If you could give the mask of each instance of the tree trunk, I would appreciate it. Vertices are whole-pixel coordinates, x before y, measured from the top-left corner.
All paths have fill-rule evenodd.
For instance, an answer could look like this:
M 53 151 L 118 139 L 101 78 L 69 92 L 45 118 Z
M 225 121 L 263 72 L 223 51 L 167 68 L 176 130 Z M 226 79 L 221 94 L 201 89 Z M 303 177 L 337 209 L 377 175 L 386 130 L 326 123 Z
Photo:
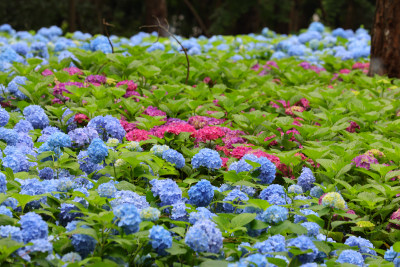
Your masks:
M 76 30 L 76 5 L 75 0 L 69 0 L 69 32 L 75 32 Z
M 376 0 L 376 6 L 374 26 L 372 30 L 371 53 L 371 57 L 369 73 L 371 76 L 375 74 L 383 75 L 387 74 L 390 77 L 395 77 L 400 78 L 400 4 L 400 0 Z
M 156 18 L 158 18 L 158 19 L 162 25 L 167 26 L 166 20 L 167 18 L 167 5 L 166 0 L 146 0 L 145 3 L 146 14 L 145 21 L 146 25 L 158 25 L 158 22 Z M 166 36 L 169 35 L 165 32 L 160 30 L 159 34 L 162 36 Z M 150 31 L 158 30 L 156 28 L 149 28 L 149 32 Z

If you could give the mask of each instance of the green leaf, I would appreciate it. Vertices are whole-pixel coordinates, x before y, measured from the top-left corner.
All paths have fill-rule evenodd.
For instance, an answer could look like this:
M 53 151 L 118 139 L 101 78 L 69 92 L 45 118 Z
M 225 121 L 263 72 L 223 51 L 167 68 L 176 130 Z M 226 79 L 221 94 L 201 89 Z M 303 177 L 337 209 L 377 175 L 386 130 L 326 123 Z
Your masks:
M 171 248 L 165 249 L 165 251 L 166 251 L 172 255 L 181 255 L 186 253 L 187 251 L 187 249 L 185 248 L 180 244 L 176 242 L 173 242 Z
M 160 72 L 161 74 L 161 69 L 156 66 L 152 65 L 143 65 L 138 67 L 138 72 L 142 75 L 147 78 L 149 78 L 153 76 L 158 75 Z
M 256 213 L 243 213 L 238 215 L 231 220 L 231 223 L 233 227 L 234 228 L 243 226 L 249 223 L 255 219 L 256 215 Z

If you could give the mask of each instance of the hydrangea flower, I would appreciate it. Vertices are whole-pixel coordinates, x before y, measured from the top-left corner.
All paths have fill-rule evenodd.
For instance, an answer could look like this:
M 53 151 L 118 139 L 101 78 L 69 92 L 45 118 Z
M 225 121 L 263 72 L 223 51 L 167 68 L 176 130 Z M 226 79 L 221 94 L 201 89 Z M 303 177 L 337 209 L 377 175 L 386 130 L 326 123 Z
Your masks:
M 293 185 L 295 184 L 291 185 L 288 187 L 288 191 L 289 193 L 302 194 L 303 192 L 303 190 L 301 186 L 297 185 Z
M 231 204 L 239 205 L 244 204 L 244 202 L 249 200 L 249 197 L 244 193 L 237 189 L 233 189 L 223 200 L 224 201 L 231 201 L 232 203 L 233 204 L 227 203 L 223 203 L 223 207 L 226 212 L 231 213 L 235 212 L 240 213 L 244 210 L 235 207 Z
M 121 142 L 126 133 L 120 122 L 117 118 L 112 117 L 111 115 L 106 115 L 108 116 L 98 116 L 91 119 L 87 126 L 87 127 L 91 127 L 95 129 L 103 140 L 108 140 L 109 137 L 114 138 L 116 138 Z
M 37 239 L 29 241 L 33 243 L 33 245 L 22 248 L 17 251 L 18 255 L 29 262 L 31 259 L 29 255 L 31 253 L 36 252 L 40 252 L 44 253 L 51 254 L 53 250 L 53 245 L 47 239 Z
M 74 211 L 79 211 L 79 209 L 75 206 L 72 204 L 66 203 L 62 203 L 60 208 L 60 212 L 58 217 L 59 219 L 60 224 L 65 227 L 68 223 L 74 220 L 78 217 L 82 217 L 83 215 L 82 213 L 76 212 L 71 212 Z
M 185 202 L 181 201 L 180 201 L 173 204 L 172 203 L 172 208 L 171 219 L 177 221 L 187 221 L 187 213 L 186 209 L 187 209 Z
M 205 167 L 208 169 L 212 170 L 221 168 L 222 164 L 222 160 L 219 155 L 217 151 L 206 148 L 204 148 L 199 151 L 192 159 L 192 166 L 195 170 L 201 166 Z
M 81 261 L 82 260 L 81 256 L 77 253 L 73 252 L 70 252 L 66 254 L 61 258 L 61 261 L 69 263 L 76 263 Z
M 189 199 L 190 203 L 197 206 L 202 207 L 208 206 L 212 200 L 214 196 L 214 190 L 211 184 L 208 180 L 202 179 L 204 180 L 199 181 L 195 186 L 191 187 L 188 191 Z
M 6 193 L 7 191 L 7 183 L 6 176 L 4 174 L 0 172 L 0 193 Z
M 95 138 L 91 143 L 88 148 L 87 152 L 89 157 L 91 161 L 92 162 L 96 164 L 101 163 L 108 155 L 108 148 L 100 138 Z
M 288 251 L 287 250 L 285 242 L 285 237 L 281 235 L 278 234 L 270 237 L 266 240 L 261 242 L 258 242 L 253 245 L 253 248 L 257 249 L 260 253 L 264 254 L 268 257 L 273 257 L 273 255 L 269 253 Z
M 207 209 L 203 207 L 200 207 L 196 209 L 198 211 L 196 212 L 191 212 L 189 215 L 189 222 L 192 224 L 194 224 L 199 221 L 204 220 L 212 220 L 212 216 L 213 217 L 217 215 L 211 212 Z
M 156 221 L 158 220 L 161 213 L 160 212 L 158 209 L 151 207 L 147 207 L 149 208 L 142 209 L 140 212 L 140 216 L 143 221 Z
M 346 203 L 340 193 L 334 192 L 329 192 L 321 197 L 321 204 L 326 207 L 328 207 L 340 209 L 346 209 Z
M 190 227 L 186 235 L 185 239 L 185 243 L 195 251 L 198 252 L 205 252 L 218 253 L 222 249 L 223 245 L 223 240 L 221 231 L 216 227 L 216 224 L 211 221 L 207 220 L 201 220 L 194 225 Z
M 0 206 L 0 214 L 1 214 L 5 215 L 11 218 L 13 217 L 11 210 L 10 210 L 5 206 Z
M 261 216 L 261 219 L 265 222 L 271 224 L 277 224 L 284 221 L 288 218 L 289 213 L 287 208 L 275 205 L 268 207 L 263 213 Z
M 32 125 L 29 121 L 22 119 L 16 125 L 15 123 L 14 130 L 17 131 L 19 134 L 20 132 L 25 133 L 29 133 L 29 131 L 34 130 L 34 129 Z
M 0 235 L 2 238 L 6 238 L 10 237 L 13 240 L 19 242 L 23 242 L 22 232 L 20 228 L 14 226 L 8 225 L 3 225 L 1 226 L 0 227 Z
M 35 129 L 43 129 L 47 126 L 49 125 L 49 119 L 42 108 L 40 106 L 36 105 L 31 105 L 26 107 L 23 111 L 23 114 L 28 122 L 30 122 L 34 128 Z
M 317 198 L 320 198 L 324 193 L 323 189 L 322 188 L 318 186 L 315 186 L 311 188 L 310 192 L 310 196 Z
M 396 258 L 400 256 L 400 253 L 394 251 L 393 246 L 391 246 L 390 249 L 385 252 L 384 257 L 385 260 L 391 262 L 393 262 L 395 259 Z
M 23 240 L 26 243 L 36 239 L 47 239 L 48 233 L 48 226 L 46 222 L 42 220 L 41 216 L 33 212 L 28 212 L 20 217 L 19 225 L 20 224 L 21 225 Z
M 133 204 L 139 211 L 150 207 L 150 204 L 146 201 L 146 197 L 145 196 L 141 196 L 136 193 L 132 191 L 124 190 L 120 190 L 122 191 L 117 191 L 115 194 L 115 199 L 109 203 L 113 206 L 111 207 L 115 207 L 122 204 Z
M 97 190 L 98 193 L 101 197 L 114 198 L 117 191 L 116 187 L 115 186 L 113 181 L 109 181 L 111 182 L 104 183 L 98 186 Z
M 352 250 L 343 250 L 336 261 L 336 262 L 341 263 L 347 263 L 359 266 L 364 266 L 364 261 L 363 256 L 359 252 Z
M 155 155 L 159 157 L 162 157 L 163 153 L 168 150 L 170 149 L 170 147 L 166 145 L 155 145 L 150 149 L 150 153 L 151 152 Z
M 8 122 L 10 117 L 8 112 L 5 109 L 1 108 L 0 109 L 0 126 L 2 127 L 6 125 L 7 125 Z
M 313 262 L 318 254 L 318 250 L 310 238 L 304 235 L 301 235 L 296 238 L 292 239 L 291 239 L 287 242 L 287 246 L 290 247 L 295 247 L 303 251 L 305 251 L 311 249 L 312 251 L 307 253 L 295 256 L 289 252 L 289 256 L 292 257 L 297 257 L 300 261 L 300 262 L 304 264 L 305 263 Z
M 22 93 L 19 89 L 21 85 L 25 85 L 27 80 L 27 78 L 23 76 L 15 76 L 9 83 L 7 87 L 7 91 L 14 95 L 16 97 L 20 99 L 25 99 L 26 97 L 26 95 Z
M 151 190 L 154 196 L 159 196 L 161 201 L 161 206 L 170 205 L 171 205 L 180 201 L 181 201 L 182 197 L 182 192 L 181 190 L 176 183 L 176 182 L 170 179 L 166 179 L 160 180 L 154 179 L 149 182 L 152 186 Z
M 282 197 L 285 198 L 286 196 L 285 190 L 283 186 L 276 184 L 272 184 L 267 187 L 260 192 L 259 198 L 264 200 L 268 200 L 268 198 L 272 195 L 277 194 Z
M 365 259 L 368 257 L 375 256 L 377 255 L 375 251 L 373 249 L 374 247 L 372 243 L 368 240 L 361 237 L 351 236 L 346 240 L 344 244 L 354 247 L 358 247 L 358 252 L 362 253 L 363 255 L 361 256 Z
M 88 235 L 82 234 L 73 234 L 71 238 L 71 243 L 73 246 L 76 252 L 80 254 L 83 258 L 87 257 L 89 254 L 93 252 L 96 246 L 97 242 L 94 238 Z M 67 232 L 71 232 L 77 228 L 78 221 L 73 221 L 67 224 L 66 228 Z M 86 225 L 82 225 L 81 228 L 90 228 Z
M 126 148 L 132 151 L 141 152 L 143 151 L 143 148 L 141 148 L 139 142 L 135 141 L 129 141 L 126 146 Z
M 301 212 L 304 216 L 299 215 L 296 214 L 294 217 L 294 223 L 297 223 L 305 221 L 306 223 L 307 219 L 308 218 L 304 217 L 306 216 L 309 215 L 314 215 L 318 217 L 319 217 L 318 213 L 316 213 L 316 212 L 309 209 L 300 209 L 300 214 Z
M 234 170 L 239 173 L 244 171 L 259 171 L 258 179 L 259 178 L 260 179 L 260 183 L 264 184 L 268 184 L 272 183 L 275 178 L 276 171 L 276 167 L 268 158 L 264 157 L 258 157 L 252 154 L 246 154 L 239 160 L 237 164 L 232 164 L 229 166 L 229 170 Z M 260 164 L 261 166 L 256 168 L 253 170 L 253 166 L 246 162 L 246 160 L 247 160 Z
M 121 227 L 124 231 L 127 234 L 131 234 L 135 233 L 139 231 L 139 225 L 141 221 L 141 218 L 139 212 L 135 206 L 136 205 L 130 204 L 122 204 L 113 208 L 113 212 L 115 216 L 114 220 L 117 220 L 117 226 Z
M 0 140 L 4 140 L 7 144 L 7 145 L 14 146 L 17 144 L 18 138 L 18 134 L 15 130 L 2 127 L 0 127 Z
M 95 138 L 99 138 L 99 136 L 97 132 L 94 128 L 88 127 L 84 127 L 82 128 L 78 128 L 68 132 L 68 134 L 70 137 L 73 144 L 79 147 L 82 147 L 86 145 L 91 143 Z
M 180 169 L 184 167 L 185 165 L 185 159 L 182 154 L 177 151 L 173 149 L 169 149 L 165 151 L 164 151 L 162 155 L 162 158 L 167 161 L 171 163 L 171 164 L 175 164 L 176 168 Z
M 316 180 L 312 172 L 309 168 L 305 167 L 303 167 L 301 175 L 299 176 L 297 180 L 297 184 L 302 187 L 303 191 L 305 192 L 309 191 L 313 186 L 313 182 L 314 184 Z
M 54 173 L 53 169 L 49 167 L 46 167 L 42 169 L 39 172 L 39 177 L 43 180 L 48 180 L 53 179 L 54 175 Z
M 354 164 L 357 166 L 355 167 L 363 168 L 369 170 L 370 168 L 370 164 L 379 164 L 378 160 L 374 157 L 367 155 L 363 154 L 356 157 L 352 160 L 352 164 Z
M 154 225 L 150 230 L 149 233 L 149 237 L 152 248 L 156 250 L 158 254 L 163 255 L 165 254 L 165 250 L 166 248 L 170 248 L 172 245 L 172 237 L 170 232 L 165 229 L 161 226 Z
M 313 236 L 317 236 L 319 233 L 319 231 L 321 228 L 317 223 L 313 222 L 304 222 L 300 224 L 307 229 L 307 236 L 311 237 Z

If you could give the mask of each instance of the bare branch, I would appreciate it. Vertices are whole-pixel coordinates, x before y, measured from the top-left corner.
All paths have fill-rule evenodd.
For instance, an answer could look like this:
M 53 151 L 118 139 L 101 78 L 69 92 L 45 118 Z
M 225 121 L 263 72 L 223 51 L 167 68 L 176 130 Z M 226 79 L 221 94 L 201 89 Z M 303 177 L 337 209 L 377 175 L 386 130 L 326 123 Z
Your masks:
M 176 36 L 169 31 L 169 25 L 166 19 L 165 19 L 167 26 L 167 27 L 161 24 L 160 20 L 156 17 L 155 17 L 158 23 L 158 25 L 144 25 L 139 27 L 140 29 L 145 28 L 157 28 L 158 30 L 161 29 L 165 31 L 167 33 L 180 45 L 181 49 L 181 51 L 183 51 L 185 55 L 187 63 L 187 73 L 185 83 L 186 85 L 188 82 L 190 71 L 190 63 L 189 58 L 187 52 L 187 50 L 176 37 Z M 158 39 L 157 40 L 158 42 Z
M 105 18 L 103 18 L 103 22 L 104 30 L 106 34 L 110 45 L 112 50 L 112 53 L 114 53 L 114 48 L 110 39 L 110 36 L 109 35 L 107 26 L 109 26 L 113 27 L 115 26 L 106 22 Z

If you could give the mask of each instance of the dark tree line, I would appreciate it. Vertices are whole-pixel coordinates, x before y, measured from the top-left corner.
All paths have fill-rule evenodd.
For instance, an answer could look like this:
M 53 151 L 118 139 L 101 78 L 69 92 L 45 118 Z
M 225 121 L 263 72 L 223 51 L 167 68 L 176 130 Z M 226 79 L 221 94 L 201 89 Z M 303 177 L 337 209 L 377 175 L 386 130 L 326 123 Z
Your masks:
M 268 27 L 280 33 L 293 33 L 308 26 L 314 14 L 318 14 L 322 22 L 332 28 L 339 27 L 355 29 L 361 24 L 368 29 L 372 28 L 375 0 L 231 0 L 70 0 L 66 1 L 46 0 L 16 0 L 10 1 L 2 0 L 0 4 L 0 24 L 8 23 L 18 30 L 37 30 L 43 26 L 57 25 L 62 26 L 64 31 L 72 31 L 79 30 L 92 33 L 103 33 L 102 18 L 116 26 L 111 30 L 114 34 L 126 36 L 130 36 L 139 31 L 141 25 L 155 24 L 153 15 L 161 18 L 166 17 L 173 30 L 178 34 L 188 36 L 223 34 L 238 34 L 254 32 L 259 32 L 264 27 Z

